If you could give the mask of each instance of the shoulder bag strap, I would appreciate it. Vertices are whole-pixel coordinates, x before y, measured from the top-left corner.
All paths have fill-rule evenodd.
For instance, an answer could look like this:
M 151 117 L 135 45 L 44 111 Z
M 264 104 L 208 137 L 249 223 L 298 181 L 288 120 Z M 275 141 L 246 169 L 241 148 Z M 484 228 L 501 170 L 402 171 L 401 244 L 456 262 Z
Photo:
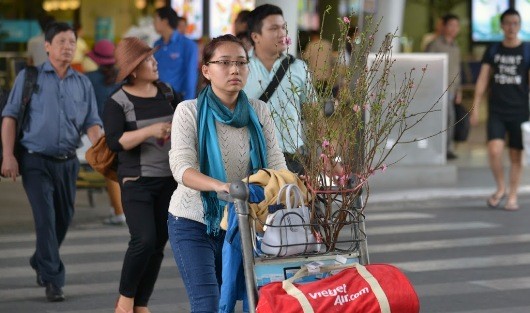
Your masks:
M 524 61 L 527 66 L 530 66 L 530 42 L 523 42 L 524 56 L 523 54 Z
M 494 58 L 495 53 L 497 53 L 497 51 L 498 51 L 501 44 L 498 42 L 492 44 L 490 49 L 489 52 L 490 53 L 489 56 L 490 58 Z
M 287 54 L 287 56 L 281 63 L 274 76 L 274 77 L 258 100 L 265 102 L 268 102 L 273 93 L 274 93 L 285 75 L 288 68 L 296 59 L 293 55 Z
M 17 122 L 17 136 L 21 135 L 27 116 L 27 110 L 33 93 L 37 86 L 37 82 L 38 72 L 37 68 L 34 66 L 27 66 L 25 70 L 23 89 L 22 94 L 21 105 Z
M 155 83 L 156 85 L 163 94 L 165 99 L 166 99 L 171 102 L 174 98 L 174 94 L 172 89 L 170 85 L 161 81 L 156 81 Z

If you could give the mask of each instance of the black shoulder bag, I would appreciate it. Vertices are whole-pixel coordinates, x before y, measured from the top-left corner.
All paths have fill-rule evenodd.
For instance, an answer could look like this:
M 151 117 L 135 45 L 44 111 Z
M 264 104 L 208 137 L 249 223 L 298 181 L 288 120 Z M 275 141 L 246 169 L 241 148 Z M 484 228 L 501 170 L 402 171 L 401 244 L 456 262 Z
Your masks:
M 273 93 L 274 93 L 285 75 L 288 68 L 296 59 L 293 55 L 288 54 L 286 58 L 283 59 L 280 66 L 277 70 L 272 81 L 269 84 L 266 89 L 260 97 L 259 100 L 264 102 L 268 102 Z
M 37 83 L 38 71 L 35 66 L 27 66 L 25 69 L 24 81 L 21 99 L 21 103 L 19 113 L 17 119 L 17 124 L 15 136 L 15 141 L 14 152 L 17 159 L 19 158 L 21 149 L 20 144 L 20 139 L 22 136 L 24 126 L 26 122 L 27 118 L 28 107 L 33 93 L 37 88 Z M 3 148 L 1 144 L 1 136 L 0 138 L 0 165 L 2 164 L 3 158 L 2 156 Z M 0 113 L 2 112 L 4 107 L 5 103 L 2 103 L 2 108 L 0 109 Z M 7 103 L 7 94 L 5 100 Z

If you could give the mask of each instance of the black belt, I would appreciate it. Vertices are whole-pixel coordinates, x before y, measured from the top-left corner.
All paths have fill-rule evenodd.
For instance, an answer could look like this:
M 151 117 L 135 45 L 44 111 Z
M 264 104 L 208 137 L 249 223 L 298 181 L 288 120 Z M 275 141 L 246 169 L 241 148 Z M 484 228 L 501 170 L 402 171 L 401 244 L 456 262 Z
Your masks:
M 50 161 L 57 162 L 62 162 L 66 161 L 71 160 L 77 157 L 76 153 L 73 153 L 61 155 L 52 156 L 36 152 L 28 150 L 28 153 L 42 158 Z

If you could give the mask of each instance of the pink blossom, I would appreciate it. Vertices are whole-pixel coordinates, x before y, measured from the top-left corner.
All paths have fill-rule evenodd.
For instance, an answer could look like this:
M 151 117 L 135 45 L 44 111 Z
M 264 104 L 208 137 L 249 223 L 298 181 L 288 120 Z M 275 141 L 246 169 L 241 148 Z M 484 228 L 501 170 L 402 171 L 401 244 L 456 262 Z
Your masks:
M 346 185 L 347 179 L 347 175 L 343 175 L 339 177 L 339 184 L 342 186 Z
M 330 144 L 328 140 L 324 140 L 322 143 L 322 148 L 324 149 L 328 148 L 329 144 Z
M 381 167 L 381 171 L 384 172 L 386 171 L 387 167 L 386 163 L 385 165 L 384 163 Z
M 343 19 L 344 23 L 349 24 L 350 24 L 350 19 L 347 17 L 343 17 Z
M 323 153 L 321 153 L 320 158 L 325 159 L 323 160 L 327 160 L 327 156 Z
M 358 106 L 357 104 L 353 106 L 353 110 L 356 114 L 360 109 L 359 104 Z
M 292 44 L 292 41 L 290 37 L 286 36 L 285 38 L 284 36 L 283 43 L 287 45 L 288 45 L 288 46 Z

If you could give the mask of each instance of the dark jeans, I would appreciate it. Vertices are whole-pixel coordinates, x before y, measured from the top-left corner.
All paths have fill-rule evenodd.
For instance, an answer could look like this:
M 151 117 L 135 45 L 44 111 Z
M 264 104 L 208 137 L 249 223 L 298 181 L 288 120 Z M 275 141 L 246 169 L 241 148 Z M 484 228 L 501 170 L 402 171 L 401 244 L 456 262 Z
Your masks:
M 176 263 L 185 285 L 189 300 L 191 309 L 191 313 L 217 313 L 219 310 L 219 301 L 220 289 L 222 278 L 222 249 L 225 232 L 221 230 L 219 236 L 209 236 L 206 232 L 206 225 L 189 219 L 177 217 L 168 214 L 168 222 L 169 240 L 171 245 Z
M 127 181 L 121 184 L 123 208 L 130 234 L 129 245 L 125 255 L 121 276 L 119 291 L 121 295 L 133 298 L 135 306 L 147 306 L 150 297 L 157 279 L 163 257 L 163 251 L 168 238 L 167 227 L 167 218 L 169 202 L 177 184 L 172 177 L 141 177 L 135 181 Z
M 32 209 L 36 233 L 36 250 L 30 260 L 31 266 L 39 271 L 44 282 L 48 282 L 58 287 L 65 286 L 65 268 L 59 254 L 59 248 L 65 237 L 74 213 L 74 208 L 76 188 L 76 181 L 79 169 L 79 162 L 76 158 L 64 161 L 54 160 L 37 155 L 23 152 L 20 161 L 20 169 L 22 176 L 22 182 Z

